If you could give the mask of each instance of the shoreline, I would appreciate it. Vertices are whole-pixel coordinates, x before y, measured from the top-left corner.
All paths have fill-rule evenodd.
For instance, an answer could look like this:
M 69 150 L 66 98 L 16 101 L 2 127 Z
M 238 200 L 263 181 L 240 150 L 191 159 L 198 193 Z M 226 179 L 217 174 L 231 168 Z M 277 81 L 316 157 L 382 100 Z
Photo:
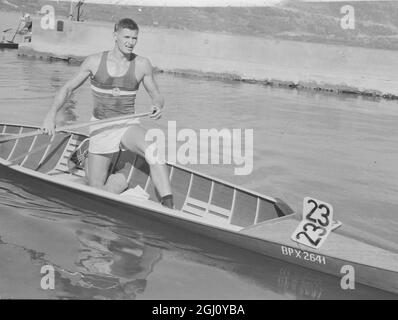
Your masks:
M 320 43 L 259 37 L 255 34 L 248 36 L 227 34 L 227 33 L 169 29 L 158 26 L 154 27 L 142 26 L 139 30 L 141 35 L 135 53 L 148 57 L 159 72 L 180 76 L 196 77 L 250 83 L 273 87 L 290 88 L 300 90 L 357 96 L 398 101 L 398 58 L 397 51 Z M 33 57 L 49 60 L 63 60 L 72 64 L 79 64 L 89 54 L 111 49 L 113 42 L 111 33 L 112 23 L 98 20 L 85 22 L 70 21 L 65 17 L 57 16 L 56 21 L 63 21 L 64 32 L 40 29 L 40 16 L 32 15 L 34 21 L 32 43 L 21 43 L 18 53 L 21 57 Z M 10 14 L 4 14 L 3 21 L 4 26 L 12 24 L 13 19 Z
M 164 27 L 165 21 L 171 21 L 172 17 L 165 17 L 158 15 L 163 11 L 158 8 L 156 17 L 166 19 L 155 26 L 142 26 L 140 39 L 136 49 L 136 53 L 150 58 L 153 65 L 161 72 L 174 75 L 251 83 L 267 86 L 336 94 L 344 94 L 390 100 L 398 100 L 398 60 L 397 51 L 359 47 L 349 45 L 290 40 L 269 36 L 264 37 L 255 33 L 248 35 L 233 34 L 225 32 L 184 30 Z M 64 33 L 40 29 L 40 16 L 32 15 L 36 20 L 34 22 L 32 43 L 21 43 L 19 56 L 34 57 L 52 60 L 60 59 L 77 65 L 89 54 L 110 49 L 113 45 L 110 29 L 114 26 L 110 21 L 97 20 L 83 22 L 71 21 L 62 16 L 57 16 L 55 20 L 64 22 Z M 4 14 L 4 26 L 13 24 L 11 14 Z M 185 12 L 184 21 L 194 12 L 190 9 Z M 140 14 L 147 15 L 149 9 L 143 8 Z M 59 13 L 62 7 L 56 6 Z M 191 17 L 196 21 L 200 17 Z M 215 30 L 221 30 L 217 24 Z M 273 17 L 269 11 L 267 16 Z
M 243 78 L 237 74 L 225 73 L 203 72 L 188 69 L 172 70 L 166 70 L 154 66 L 155 73 L 161 73 L 184 77 L 197 77 L 203 79 L 208 79 L 224 81 L 233 81 L 252 84 L 291 89 L 312 91 L 324 93 L 330 93 L 338 95 L 351 95 L 361 97 L 384 99 L 390 101 L 398 100 L 398 95 L 383 92 L 373 89 L 361 90 L 355 87 L 331 84 L 326 84 L 318 83 L 315 81 L 310 82 L 300 81 L 296 82 L 273 79 L 267 80 L 260 80 L 247 78 Z M 30 52 L 26 49 L 18 53 L 19 57 L 34 58 L 50 61 L 61 61 L 73 65 L 80 65 L 86 57 L 73 56 L 67 57 L 54 56 L 50 53 L 33 51 Z
M 136 49 L 137 54 L 149 57 L 158 72 L 182 76 L 190 76 L 220 80 L 236 81 L 278 87 L 338 94 L 345 94 L 390 100 L 398 100 L 398 57 L 395 51 L 362 48 L 337 45 L 317 44 L 287 40 L 267 39 L 254 37 L 225 35 L 206 32 L 173 30 L 158 28 L 141 27 L 142 35 Z M 22 57 L 31 57 L 48 60 L 62 60 L 68 63 L 78 65 L 90 54 L 110 49 L 113 45 L 111 31 L 112 24 L 100 21 L 90 22 L 77 22 L 58 17 L 65 25 L 65 33 L 33 27 L 32 43 L 22 43 L 17 54 Z M 34 26 L 40 26 L 39 17 L 34 17 Z

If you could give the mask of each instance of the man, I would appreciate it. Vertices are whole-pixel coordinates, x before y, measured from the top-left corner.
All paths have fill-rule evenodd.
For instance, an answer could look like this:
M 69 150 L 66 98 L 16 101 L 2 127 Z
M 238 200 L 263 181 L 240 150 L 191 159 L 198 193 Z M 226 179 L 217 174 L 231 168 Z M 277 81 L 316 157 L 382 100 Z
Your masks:
M 56 113 L 62 106 L 70 95 L 90 77 L 94 103 L 93 116 L 92 120 L 96 120 L 115 117 L 136 112 L 134 108 L 136 93 L 141 82 L 152 99 L 153 111 L 152 118 L 157 119 L 161 118 L 164 100 L 160 93 L 153 74 L 153 68 L 149 60 L 133 53 L 137 40 L 139 30 L 137 24 L 132 20 L 127 18 L 119 21 L 115 26 L 114 35 L 115 45 L 111 51 L 99 53 L 87 57 L 81 66 L 77 74 L 60 89 L 55 98 L 53 104 L 44 121 L 42 127 L 43 133 L 54 134 Z M 145 149 L 151 145 L 145 141 L 145 129 L 138 125 L 138 121 L 134 119 L 91 126 L 87 172 L 89 185 L 119 194 L 127 188 L 126 178 L 121 172 L 108 177 L 108 173 L 114 153 L 118 152 L 120 147 L 137 153 L 145 157 Z M 167 169 L 164 164 L 155 163 L 146 158 L 149 164 L 153 181 L 161 198 L 161 203 L 168 207 L 173 208 L 173 199 Z
M 29 42 L 31 41 L 32 29 L 32 20 L 30 16 L 30 14 L 26 13 L 22 19 L 21 17 L 23 24 L 20 29 L 18 33 L 22 35 L 23 35 L 23 40 L 24 42 L 28 41 Z
M 32 31 L 32 20 L 30 16 L 31 15 L 27 13 L 27 15 L 26 13 L 22 19 L 24 21 L 24 25 L 21 27 L 21 31 L 20 32 L 25 34 Z

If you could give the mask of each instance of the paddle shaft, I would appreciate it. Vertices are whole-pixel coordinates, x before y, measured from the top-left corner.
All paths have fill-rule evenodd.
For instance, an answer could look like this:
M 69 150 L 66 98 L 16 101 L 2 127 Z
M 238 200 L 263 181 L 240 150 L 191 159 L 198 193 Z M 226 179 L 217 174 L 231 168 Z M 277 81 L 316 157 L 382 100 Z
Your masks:
M 151 112 L 146 112 L 148 113 L 143 113 L 116 117 L 104 119 L 100 120 L 74 124 L 72 125 L 62 126 L 55 129 L 56 132 L 73 130 L 79 128 L 87 127 L 91 125 L 95 125 L 105 123 L 117 121 L 121 120 L 125 120 L 137 118 L 141 118 L 146 117 L 152 114 Z M 33 131 L 16 135 L 9 136 L 0 138 L 0 143 L 27 137 L 31 137 L 42 134 L 44 133 L 40 130 L 36 130 L 38 131 Z
M 12 36 L 11 42 L 13 42 L 17 33 L 18 32 L 22 22 L 22 21 L 21 19 L 16 30 L 13 37 Z

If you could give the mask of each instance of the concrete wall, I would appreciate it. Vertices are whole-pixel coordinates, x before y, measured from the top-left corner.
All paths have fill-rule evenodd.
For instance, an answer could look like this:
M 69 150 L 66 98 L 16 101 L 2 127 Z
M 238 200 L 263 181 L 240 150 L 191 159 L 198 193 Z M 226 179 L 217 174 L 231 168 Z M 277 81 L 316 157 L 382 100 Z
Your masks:
M 141 28 L 136 53 L 149 57 L 155 66 L 163 70 L 187 73 L 204 73 L 214 75 L 223 75 L 228 77 L 280 83 L 292 86 L 317 87 L 340 91 L 369 92 L 379 95 L 391 95 L 398 96 L 398 53 L 393 51 L 288 41 L 229 35 L 154 28 Z M 64 58 L 73 57 L 83 57 L 99 51 L 111 49 L 113 45 L 112 30 L 114 25 L 107 23 L 65 21 L 65 28 L 63 32 L 41 29 L 39 20 L 35 18 L 32 42 L 28 45 L 21 46 L 20 52 L 43 52 L 53 56 Z

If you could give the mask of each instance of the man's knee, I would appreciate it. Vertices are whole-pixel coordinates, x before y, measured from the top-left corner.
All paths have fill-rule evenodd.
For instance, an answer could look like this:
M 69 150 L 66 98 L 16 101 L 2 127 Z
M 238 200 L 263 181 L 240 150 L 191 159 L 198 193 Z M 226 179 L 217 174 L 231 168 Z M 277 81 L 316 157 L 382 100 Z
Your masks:
M 131 151 L 135 152 L 139 151 L 143 148 L 143 144 L 145 139 L 145 129 L 144 129 L 138 125 L 134 125 L 129 127 L 121 139 L 121 141 L 122 145 Z

